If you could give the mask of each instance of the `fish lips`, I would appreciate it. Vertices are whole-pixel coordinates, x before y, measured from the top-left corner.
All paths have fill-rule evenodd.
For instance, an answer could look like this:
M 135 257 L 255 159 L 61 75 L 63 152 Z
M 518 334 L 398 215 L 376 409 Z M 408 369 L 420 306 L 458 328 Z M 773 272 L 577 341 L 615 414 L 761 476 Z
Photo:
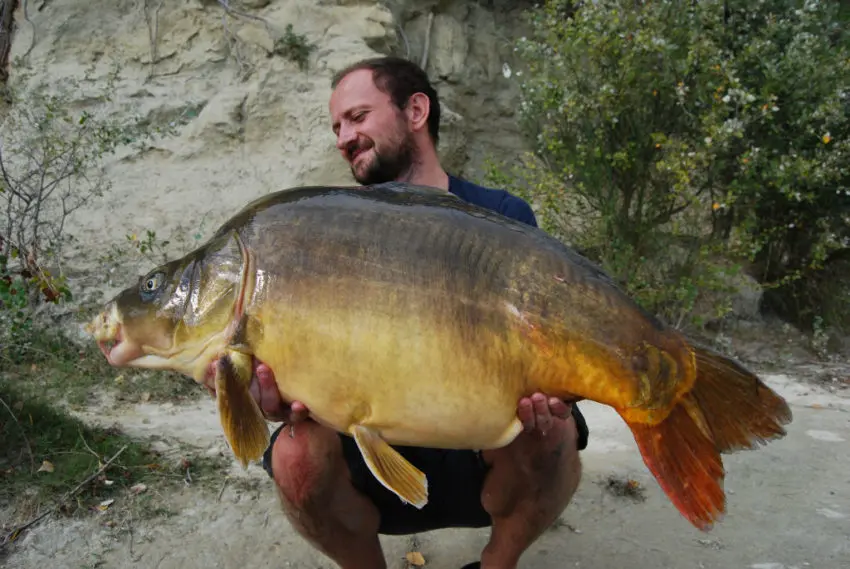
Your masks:
M 122 334 L 120 325 L 118 325 L 115 336 L 111 339 L 102 339 L 97 341 L 98 347 L 110 365 L 117 367 L 122 367 L 126 366 L 144 355 L 142 348 L 133 342 L 125 339 Z
M 127 365 L 138 358 L 144 355 L 141 347 L 130 341 L 125 340 L 122 336 L 120 324 L 115 337 L 111 340 L 101 340 L 97 342 L 98 346 L 110 365 L 117 367 L 121 367 Z
M 115 303 L 110 303 L 105 310 L 93 319 L 85 328 L 95 339 L 100 350 L 110 365 L 118 367 L 124 366 L 143 355 L 142 347 L 125 337 L 120 317 Z

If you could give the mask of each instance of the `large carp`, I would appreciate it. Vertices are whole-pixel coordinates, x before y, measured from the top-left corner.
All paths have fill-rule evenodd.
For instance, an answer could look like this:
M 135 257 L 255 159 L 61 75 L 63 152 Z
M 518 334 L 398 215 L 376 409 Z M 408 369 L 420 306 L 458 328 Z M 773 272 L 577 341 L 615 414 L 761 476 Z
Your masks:
M 488 450 L 509 444 L 522 430 L 515 411 L 519 398 L 538 391 L 568 400 L 591 399 L 614 408 L 631 429 L 645 463 L 676 508 L 698 528 L 707 529 L 726 511 L 721 453 L 749 447 L 783 435 L 792 415 L 785 401 L 740 364 L 689 341 L 642 310 L 598 268 L 543 231 L 467 203 L 441 190 L 395 184 L 367 187 L 305 187 L 274 193 L 255 201 L 221 227 L 208 243 L 184 257 L 155 268 L 112 300 L 88 326 L 112 365 L 175 370 L 202 381 L 211 364 L 216 368 L 217 403 L 225 436 L 241 464 L 259 458 L 269 442 L 268 427 L 248 390 L 254 359 L 270 365 L 284 400 L 304 402 L 316 421 L 354 437 L 374 477 L 405 501 L 421 508 L 427 501 L 427 478 L 389 446 L 393 444 Z

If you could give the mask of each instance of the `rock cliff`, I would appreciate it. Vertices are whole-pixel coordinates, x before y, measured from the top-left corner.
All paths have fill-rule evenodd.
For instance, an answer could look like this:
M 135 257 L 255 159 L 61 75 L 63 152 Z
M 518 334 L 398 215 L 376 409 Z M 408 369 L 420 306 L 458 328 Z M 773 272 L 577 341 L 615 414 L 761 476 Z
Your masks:
M 185 251 L 248 201 L 267 192 L 294 185 L 351 183 L 349 172 L 336 150 L 326 111 L 332 73 L 361 57 L 392 53 L 423 61 L 437 87 L 445 108 L 440 150 L 447 168 L 455 173 L 477 179 L 487 156 L 510 157 L 524 147 L 516 125 L 517 80 L 508 73 L 520 10 L 526 3 L 516 1 L 408 0 L 369 1 L 359 0 L 28 0 L 17 12 L 18 27 L 12 48 L 11 83 L 16 82 L 16 65 L 28 68 L 30 84 L 58 85 L 88 75 L 75 106 L 82 108 L 89 104 L 86 93 L 94 93 L 113 78 L 115 89 L 110 112 L 140 116 L 151 124 L 174 126 L 176 132 L 140 149 L 128 147 L 108 159 L 106 172 L 112 188 L 102 199 L 73 215 L 66 228 L 75 241 L 69 243 L 67 269 L 76 287 L 109 295 L 151 264 L 114 258 L 110 267 L 102 261 L 112 246 L 126 244 L 126 234 L 155 230 L 159 239 L 169 239 L 171 255 Z M 303 67 L 284 54 L 294 35 L 302 35 L 313 47 Z M 102 275 L 105 269 L 113 273 L 109 283 Z

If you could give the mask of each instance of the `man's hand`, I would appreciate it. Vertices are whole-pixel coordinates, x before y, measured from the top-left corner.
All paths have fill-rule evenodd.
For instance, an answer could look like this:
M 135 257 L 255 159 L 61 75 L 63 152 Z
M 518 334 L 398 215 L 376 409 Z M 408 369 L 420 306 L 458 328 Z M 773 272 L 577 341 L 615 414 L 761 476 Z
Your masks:
M 249 389 L 252 396 L 258 403 L 267 420 L 272 421 L 281 421 L 291 425 L 307 419 L 309 415 L 309 411 L 303 403 L 295 401 L 290 405 L 286 405 L 281 397 L 272 371 L 265 363 L 254 363 L 254 375 Z
M 572 406 L 560 399 L 553 397 L 548 397 L 541 393 L 535 393 L 530 397 L 522 398 L 519 402 L 517 415 L 523 425 L 525 432 L 539 431 L 543 435 L 553 427 L 553 417 L 567 419 L 571 414 Z

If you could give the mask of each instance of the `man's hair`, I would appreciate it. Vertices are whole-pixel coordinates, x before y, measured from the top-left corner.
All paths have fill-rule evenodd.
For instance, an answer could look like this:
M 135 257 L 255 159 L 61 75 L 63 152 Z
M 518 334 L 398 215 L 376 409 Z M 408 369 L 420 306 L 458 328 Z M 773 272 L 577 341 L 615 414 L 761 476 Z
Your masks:
M 416 93 L 423 93 L 428 97 L 430 109 L 428 119 L 428 130 L 436 146 L 439 140 L 440 105 L 438 96 L 427 75 L 416 63 L 403 58 L 391 56 L 385 56 L 361 60 L 336 73 L 332 80 L 332 89 L 335 89 L 339 82 L 350 73 L 359 70 L 371 70 L 374 83 L 379 90 L 387 94 L 398 108 L 403 110 L 411 96 Z

